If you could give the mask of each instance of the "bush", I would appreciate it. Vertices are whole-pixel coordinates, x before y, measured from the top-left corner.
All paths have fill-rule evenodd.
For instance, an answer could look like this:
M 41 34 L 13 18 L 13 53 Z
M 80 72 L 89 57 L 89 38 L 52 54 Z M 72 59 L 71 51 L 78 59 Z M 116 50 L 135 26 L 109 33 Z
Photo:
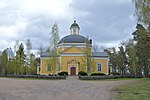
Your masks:
M 91 76 L 105 76 L 105 74 L 103 73 L 92 73 Z
M 87 76 L 87 73 L 83 71 L 81 71 L 77 73 L 79 74 L 77 75 L 86 76 Z
M 111 72 L 111 74 L 116 75 L 120 75 L 120 73 L 116 72 Z
M 60 76 L 68 75 L 68 72 L 61 72 L 57 74 Z

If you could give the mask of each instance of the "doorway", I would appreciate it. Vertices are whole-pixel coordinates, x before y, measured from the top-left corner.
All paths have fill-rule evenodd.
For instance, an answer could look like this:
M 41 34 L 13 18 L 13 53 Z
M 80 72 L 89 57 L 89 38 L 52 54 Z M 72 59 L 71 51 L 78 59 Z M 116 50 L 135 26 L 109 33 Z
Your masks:
M 75 76 L 76 74 L 76 66 L 75 68 L 74 66 L 70 68 L 70 73 L 71 71 L 70 75 L 72 76 Z

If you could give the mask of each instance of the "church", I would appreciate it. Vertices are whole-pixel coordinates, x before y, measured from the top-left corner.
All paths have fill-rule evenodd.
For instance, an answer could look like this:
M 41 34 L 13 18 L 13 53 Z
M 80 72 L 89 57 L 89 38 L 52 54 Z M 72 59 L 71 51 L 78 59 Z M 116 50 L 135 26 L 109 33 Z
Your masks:
M 111 69 L 109 65 L 109 57 L 107 53 L 105 52 L 92 52 L 92 39 L 88 39 L 88 38 L 81 35 L 80 34 L 80 28 L 76 21 L 74 21 L 72 25 L 70 27 L 70 34 L 62 38 L 58 43 L 57 56 L 56 55 L 57 64 L 54 64 L 57 66 L 53 66 L 51 63 L 53 58 L 49 52 L 44 52 L 40 55 L 41 59 L 41 63 L 39 67 L 38 65 L 37 72 L 37 74 L 44 75 L 48 75 L 57 74 L 60 72 L 67 72 L 69 76 L 70 74 L 71 76 L 78 75 L 79 71 L 83 71 L 89 74 L 94 73 L 103 73 L 107 75 L 108 75 L 111 73 Z

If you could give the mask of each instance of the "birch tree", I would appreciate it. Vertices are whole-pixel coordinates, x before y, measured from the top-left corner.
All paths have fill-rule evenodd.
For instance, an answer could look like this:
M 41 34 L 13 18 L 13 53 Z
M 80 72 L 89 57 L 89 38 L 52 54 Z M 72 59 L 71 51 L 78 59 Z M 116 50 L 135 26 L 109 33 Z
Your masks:
M 50 63 L 52 72 L 55 73 L 58 66 L 57 50 L 58 42 L 59 42 L 59 38 L 58 25 L 55 23 L 52 27 L 50 35 L 50 55 L 52 59 L 50 59 Z
M 31 43 L 30 39 L 27 39 L 25 45 L 26 43 L 27 56 L 26 57 L 27 65 L 31 64 L 30 63 L 30 56 L 32 47 L 32 43 Z

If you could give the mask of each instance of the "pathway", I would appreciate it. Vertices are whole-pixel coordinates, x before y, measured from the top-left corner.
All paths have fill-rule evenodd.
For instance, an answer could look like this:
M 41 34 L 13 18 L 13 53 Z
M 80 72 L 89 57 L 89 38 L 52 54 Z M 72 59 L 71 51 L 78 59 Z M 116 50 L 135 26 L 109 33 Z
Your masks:
M 24 80 L 14 79 L 4 78 L 0 78 L 0 100 L 112 100 L 111 97 L 111 89 L 119 85 L 123 85 L 135 82 L 135 81 L 128 80 L 120 81 L 82 81 L 77 79 L 77 77 L 69 77 L 65 80 Z

